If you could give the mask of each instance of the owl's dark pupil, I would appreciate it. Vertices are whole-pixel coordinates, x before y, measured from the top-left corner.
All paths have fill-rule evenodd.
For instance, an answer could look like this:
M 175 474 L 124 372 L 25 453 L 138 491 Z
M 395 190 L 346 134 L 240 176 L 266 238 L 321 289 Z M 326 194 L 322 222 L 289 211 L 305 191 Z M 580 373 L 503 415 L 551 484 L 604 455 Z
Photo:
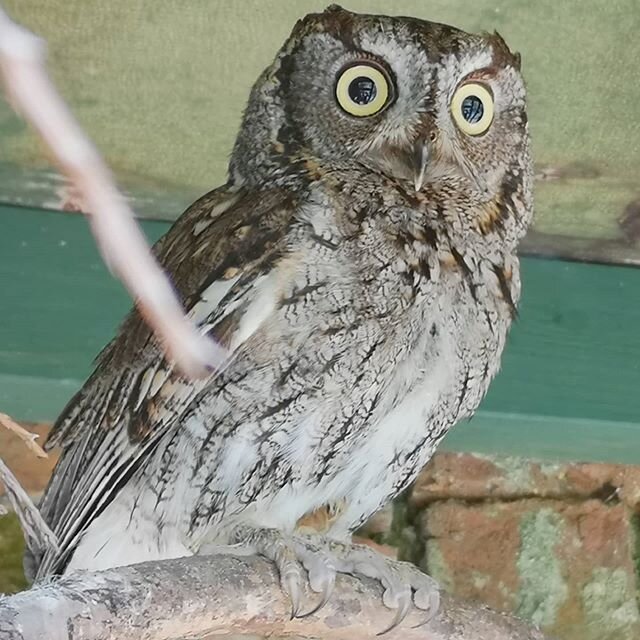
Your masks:
M 470 95 L 463 100 L 461 108 L 464 119 L 469 123 L 474 124 L 480 121 L 484 112 L 484 107 L 482 101 L 476 95 Z
M 377 91 L 375 82 L 370 78 L 364 76 L 360 76 L 351 81 L 348 88 L 348 92 L 349 96 L 353 102 L 359 105 L 366 105 L 372 102 L 376 98 Z

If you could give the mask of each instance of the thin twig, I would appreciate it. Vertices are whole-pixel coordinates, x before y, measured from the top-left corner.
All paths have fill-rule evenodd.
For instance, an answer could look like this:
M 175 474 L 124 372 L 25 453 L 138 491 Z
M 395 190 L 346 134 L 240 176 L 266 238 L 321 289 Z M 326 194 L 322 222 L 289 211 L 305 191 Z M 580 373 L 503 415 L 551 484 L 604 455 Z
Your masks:
M 39 554 L 50 547 L 57 548 L 57 539 L 42 517 L 39 511 L 13 474 L 0 457 L 0 481 L 5 487 L 7 496 L 20 522 L 26 545 L 34 554 Z M 40 458 L 48 458 L 48 455 L 35 440 L 40 436 L 25 429 L 6 414 L 0 412 L 0 424 L 19 437 L 30 451 Z M 6 515 L 6 508 L 0 504 L 0 515 Z
M 40 458 L 46 458 L 49 456 L 36 441 L 39 436 L 25 429 L 17 423 L 9 416 L 3 413 L 0 413 L 0 425 L 6 428 L 17 435 L 25 444 L 30 451 Z
M 49 548 L 58 549 L 58 540 L 42 517 L 39 511 L 13 474 L 0 457 L 0 481 L 4 484 L 8 498 L 20 522 L 26 545 L 34 555 L 39 555 Z
M 204 376 L 222 367 L 227 355 L 226 350 L 208 337 L 201 335 L 185 316 L 170 283 L 153 258 L 130 209 L 116 187 L 109 171 L 99 154 L 83 133 L 47 75 L 43 63 L 44 44 L 40 39 L 11 21 L 0 7 L 0 70 L 10 100 L 17 111 L 33 126 L 47 146 L 60 167 L 80 192 L 98 246 L 105 261 L 113 273 L 120 278 L 134 299 L 141 313 L 155 332 L 170 357 L 184 374 L 193 377 Z

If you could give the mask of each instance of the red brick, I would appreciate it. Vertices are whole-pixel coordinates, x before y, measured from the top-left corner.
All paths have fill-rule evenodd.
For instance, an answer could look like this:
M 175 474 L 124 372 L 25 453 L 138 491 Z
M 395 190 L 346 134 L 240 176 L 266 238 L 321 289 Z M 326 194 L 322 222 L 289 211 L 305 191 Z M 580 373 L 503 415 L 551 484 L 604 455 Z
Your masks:
M 633 513 L 623 504 L 608 505 L 596 500 L 570 503 L 551 500 L 528 499 L 502 503 L 467 504 L 457 501 L 443 501 L 431 504 L 422 515 L 422 533 L 426 543 L 426 568 L 456 596 L 479 600 L 494 608 L 527 616 L 564 640 L 637 640 L 640 636 L 640 617 L 635 596 L 637 588 L 633 555 L 634 551 Z M 613 594 L 612 583 L 618 591 Z
M 455 501 L 442 501 L 430 506 L 422 517 L 422 533 L 426 541 L 426 568 L 438 579 L 443 580 L 447 588 L 460 597 L 480 600 L 494 608 L 507 611 L 513 610 L 516 604 L 514 598 L 519 585 L 516 558 L 520 543 L 519 525 L 521 511 L 508 505 L 481 505 L 471 506 Z M 442 566 L 435 566 L 436 561 L 442 561 Z

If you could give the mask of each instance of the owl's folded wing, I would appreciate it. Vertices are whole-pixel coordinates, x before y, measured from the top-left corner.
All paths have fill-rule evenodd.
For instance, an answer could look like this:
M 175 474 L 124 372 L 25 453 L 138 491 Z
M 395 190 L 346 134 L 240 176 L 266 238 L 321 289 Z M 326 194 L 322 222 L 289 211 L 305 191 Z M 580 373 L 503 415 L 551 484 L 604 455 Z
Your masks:
M 41 513 L 60 541 L 59 551 L 50 550 L 41 558 L 27 559 L 26 564 L 39 577 L 63 570 L 82 534 L 156 447 L 161 438 L 184 412 L 195 397 L 216 376 L 196 381 L 185 379 L 165 360 L 160 345 L 135 309 L 125 320 L 116 337 L 98 357 L 95 371 L 62 412 L 49 437 L 46 447 L 62 446 L 62 454 L 41 503 Z M 208 194 L 193 204 L 154 248 L 160 262 L 172 279 L 188 313 L 199 326 L 234 351 L 252 334 L 269 315 L 276 303 L 271 274 L 274 266 L 286 250 L 286 232 L 293 218 L 295 203 L 282 192 L 245 193 L 223 187 Z

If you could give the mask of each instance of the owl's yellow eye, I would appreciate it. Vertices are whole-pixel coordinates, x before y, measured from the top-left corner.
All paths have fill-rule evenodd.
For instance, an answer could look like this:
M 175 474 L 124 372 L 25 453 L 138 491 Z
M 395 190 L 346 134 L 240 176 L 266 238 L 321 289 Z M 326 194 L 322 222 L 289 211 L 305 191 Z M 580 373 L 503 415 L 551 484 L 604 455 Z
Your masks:
M 349 66 L 340 73 L 336 85 L 336 98 L 341 108 L 350 115 L 358 117 L 364 117 L 376 114 L 383 110 L 390 101 L 392 90 L 389 79 L 378 67 L 371 64 L 362 63 Z
M 470 82 L 459 87 L 456 91 L 451 102 L 451 112 L 456 125 L 465 133 L 472 136 L 480 135 L 486 132 L 492 123 L 494 115 L 494 101 L 491 92 L 482 84 Z

